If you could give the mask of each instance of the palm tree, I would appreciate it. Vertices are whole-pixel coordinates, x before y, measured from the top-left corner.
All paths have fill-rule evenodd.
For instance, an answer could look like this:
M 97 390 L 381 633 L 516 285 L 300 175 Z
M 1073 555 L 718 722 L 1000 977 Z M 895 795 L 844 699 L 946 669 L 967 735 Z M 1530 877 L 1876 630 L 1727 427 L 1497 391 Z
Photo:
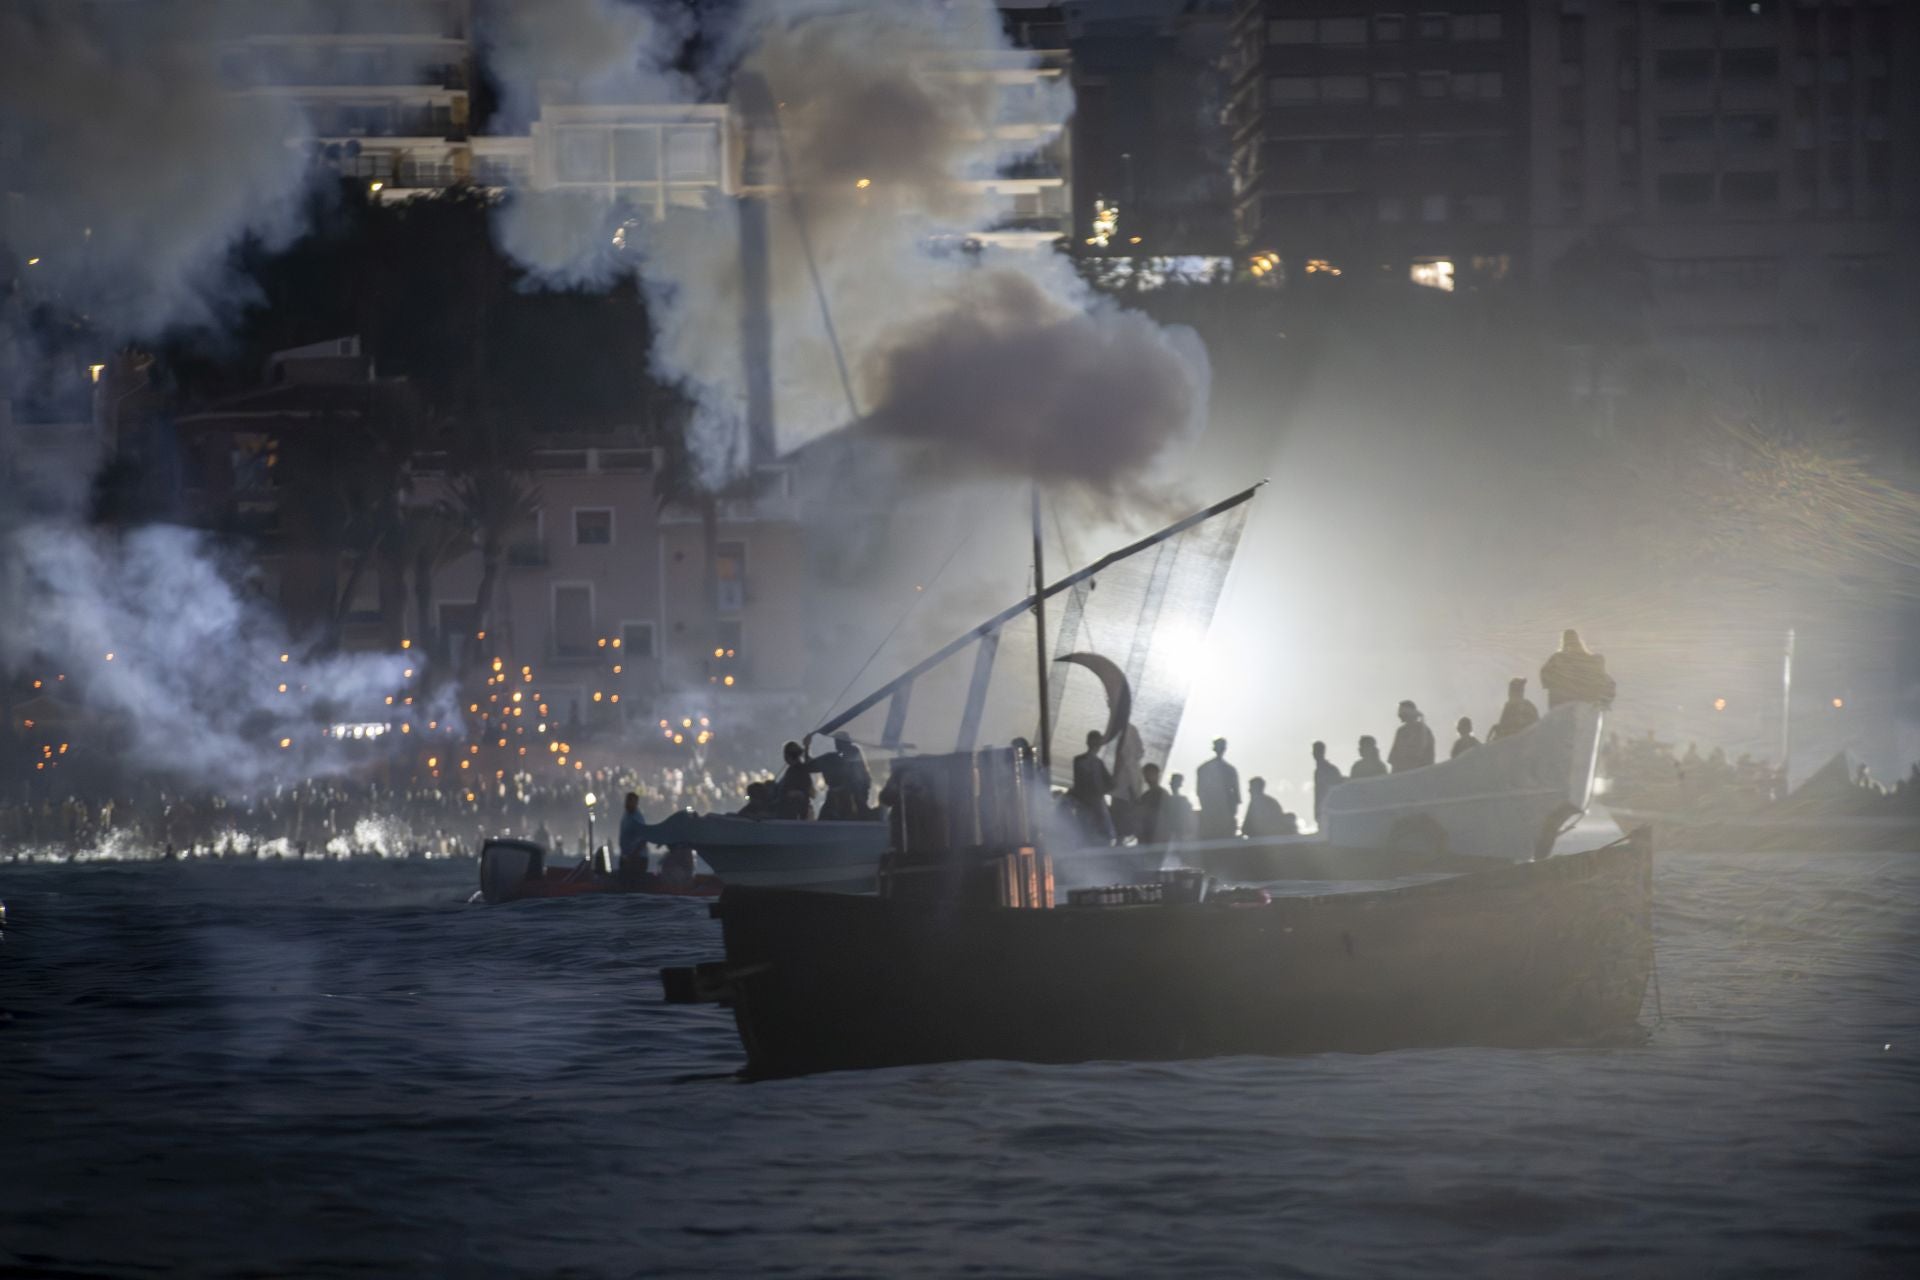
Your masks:
M 514 529 L 536 517 L 540 494 L 530 475 L 529 438 L 486 419 L 453 440 L 451 486 L 454 510 L 472 532 L 481 554 L 482 570 L 475 598 L 475 626 L 479 632 L 493 631 L 493 601 Z

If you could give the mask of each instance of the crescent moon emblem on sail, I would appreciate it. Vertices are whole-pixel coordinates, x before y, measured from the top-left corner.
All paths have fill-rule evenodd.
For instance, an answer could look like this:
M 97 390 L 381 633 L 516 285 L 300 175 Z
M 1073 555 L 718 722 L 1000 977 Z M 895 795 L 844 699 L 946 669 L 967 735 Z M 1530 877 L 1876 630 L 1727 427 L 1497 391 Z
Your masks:
M 1109 708 L 1109 718 L 1102 741 L 1103 746 L 1117 739 L 1129 724 L 1131 711 L 1131 689 L 1125 673 L 1110 659 L 1100 654 L 1077 652 L 1057 658 L 1057 662 L 1080 665 L 1092 672 L 1101 682 L 1105 690 Z

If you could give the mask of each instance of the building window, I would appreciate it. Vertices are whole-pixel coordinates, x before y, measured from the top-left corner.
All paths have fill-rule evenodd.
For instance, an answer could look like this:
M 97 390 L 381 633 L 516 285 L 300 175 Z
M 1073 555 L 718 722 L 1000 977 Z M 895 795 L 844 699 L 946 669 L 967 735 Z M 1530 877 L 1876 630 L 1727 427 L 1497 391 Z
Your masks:
M 588 584 L 556 584 L 552 590 L 552 630 L 554 655 L 560 658 L 575 658 L 591 656 L 595 650 L 593 630 L 593 587 Z
M 1496 13 L 1459 14 L 1453 15 L 1451 21 L 1451 37 L 1457 41 L 1495 41 L 1502 37 L 1502 15 Z
M 717 606 L 721 613 L 739 613 L 745 608 L 746 562 L 746 543 L 738 541 L 718 542 L 716 549 Z
M 1404 39 L 1406 32 L 1406 16 L 1398 13 L 1377 14 L 1373 20 L 1373 36 L 1377 42 L 1394 42 Z
M 1711 142 L 1713 135 L 1713 117 L 1705 114 L 1665 114 L 1658 117 L 1656 122 L 1659 140 L 1663 143 L 1679 144 Z
M 1418 15 L 1418 30 L 1420 38 L 1431 40 L 1446 39 L 1449 29 L 1450 14 L 1426 12 Z
M 1748 81 L 1771 80 L 1778 77 L 1780 69 L 1778 50 L 1770 48 L 1726 49 L 1721 55 L 1721 73 L 1727 79 Z
M 1272 19 L 1268 25 L 1268 38 L 1270 44 L 1312 44 L 1316 37 L 1316 24 L 1314 19 L 1308 18 Z
M 1322 101 L 1328 103 L 1365 103 L 1368 97 L 1368 83 L 1365 76 L 1324 76 L 1319 79 L 1319 92 Z
M 1655 70 L 1657 78 L 1663 82 L 1679 84 L 1705 83 L 1711 79 L 1713 71 L 1713 54 L 1711 50 L 1700 49 L 1660 50 L 1655 57 Z
M 1503 197 L 1496 195 L 1468 195 L 1460 198 L 1459 204 L 1464 217 L 1467 221 L 1482 223 L 1496 223 L 1506 221 L 1506 204 Z
M 1779 138 L 1779 116 L 1773 113 L 1741 113 L 1724 116 L 1722 126 L 1725 138 L 1730 142 L 1773 143 Z
M 1707 18 L 1711 16 L 1714 0 L 1659 0 L 1656 9 L 1657 15 L 1664 18 Z
M 575 544 L 579 546 L 611 546 L 614 540 L 613 511 L 609 508 L 575 508 L 574 513 L 574 526 Z
M 1311 104 L 1318 101 L 1318 88 L 1314 77 L 1282 76 L 1269 79 L 1269 103 L 1276 106 Z
M 1433 194 L 1422 197 L 1421 220 L 1427 223 L 1437 223 L 1447 221 L 1450 200 L 1446 194 Z
M 1731 205 L 1753 206 L 1771 206 L 1778 202 L 1779 176 L 1775 171 L 1731 172 L 1723 174 L 1721 180 L 1722 200 Z
M 1318 43 L 1332 45 L 1364 45 L 1367 41 L 1367 23 L 1365 17 L 1340 17 L 1318 19 Z
M 1442 70 L 1418 72 L 1416 79 L 1416 92 L 1421 99 L 1436 99 L 1445 98 L 1450 90 L 1452 79 L 1451 73 Z
M 1403 196 L 1383 196 L 1378 198 L 1377 213 L 1378 222 L 1396 224 L 1405 222 L 1407 215 L 1407 202 Z
M 1452 97 L 1457 100 L 1474 100 L 1489 101 L 1501 99 L 1503 91 L 1503 75 L 1497 71 L 1481 71 L 1477 72 L 1454 72 L 1451 78 Z
M 1407 79 L 1404 74 L 1390 73 L 1375 76 L 1374 83 L 1375 105 L 1383 107 L 1394 107 L 1404 105 L 1407 100 Z
M 1710 204 L 1713 197 L 1713 177 L 1707 173 L 1669 173 L 1658 176 L 1657 187 L 1660 205 L 1671 208 L 1696 208 Z
M 654 626 L 651 622 L 623 623 L 621 635 L 624 665 L 652 659 L 656 656 Z

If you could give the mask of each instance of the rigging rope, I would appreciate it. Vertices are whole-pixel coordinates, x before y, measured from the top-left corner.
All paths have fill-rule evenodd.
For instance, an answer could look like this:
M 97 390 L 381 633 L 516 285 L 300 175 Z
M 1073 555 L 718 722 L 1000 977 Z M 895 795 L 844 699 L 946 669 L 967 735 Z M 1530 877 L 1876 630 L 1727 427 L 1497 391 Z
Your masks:
M 853 421 L 859 421 L 862 416 L 851 383 L 850 374 L 833 319 L 818 267 L 791 162 L 783 124 L 776 101 L 771 116 L 782 173 L 788 190 L 790 210 L 800 242 L 846 401 Z
M 914 600 L 901 612 L 892 626 L 829 704 L 821 717 L 814 719 L 822 719 L 841 703 L 851 689 L 891 641 L 900 628 L 955 559 L 971 540 L 974 528 L 969 528 L 967 532 L 952 549 L 933 575 L 928 579 L 921 590 L 916 591 Z

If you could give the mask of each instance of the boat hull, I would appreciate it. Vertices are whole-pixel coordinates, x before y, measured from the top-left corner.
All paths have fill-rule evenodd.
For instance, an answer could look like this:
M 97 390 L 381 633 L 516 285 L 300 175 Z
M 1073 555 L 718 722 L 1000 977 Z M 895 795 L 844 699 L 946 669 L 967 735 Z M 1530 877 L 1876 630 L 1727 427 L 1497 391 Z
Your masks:
M 761 820 L 729 816 L 680 813 L 648 828 L 645 836 L 650 843 L 692 848 L 726 884 L 754 887 L 792 887 L 824 892 L 871 893 L 876 889 L 880 861 L 888 846 L 888 830 L 883 821 L 841 822 L 837 821 Z
M 1604 712 L 1596 703 L 1569 703 L 1555 709 L 1527 730 L 1418 770 L 1370 778 L 1350 779 L 1329 790 L 1321 808 L 1329 843 L 1345 848 L 1414 850 L 1512 861 L 1546 855 L 1560 833 L 1586 810 L 1591 798 Z
M 1385 1050 L 1426 1046 L 1590 1043 L 1632 1035 L 1652 963 L 1651 840 L 1645 834 L 1611 847 L 1392 890 L 1279 899 L 1265 906 L 1211 905 L 1023 910 L 729 887 L 713 910 L 723 923 L 727 958 L 721 978 L 755 1078 L 981 1058 L 1052 1062 Z

